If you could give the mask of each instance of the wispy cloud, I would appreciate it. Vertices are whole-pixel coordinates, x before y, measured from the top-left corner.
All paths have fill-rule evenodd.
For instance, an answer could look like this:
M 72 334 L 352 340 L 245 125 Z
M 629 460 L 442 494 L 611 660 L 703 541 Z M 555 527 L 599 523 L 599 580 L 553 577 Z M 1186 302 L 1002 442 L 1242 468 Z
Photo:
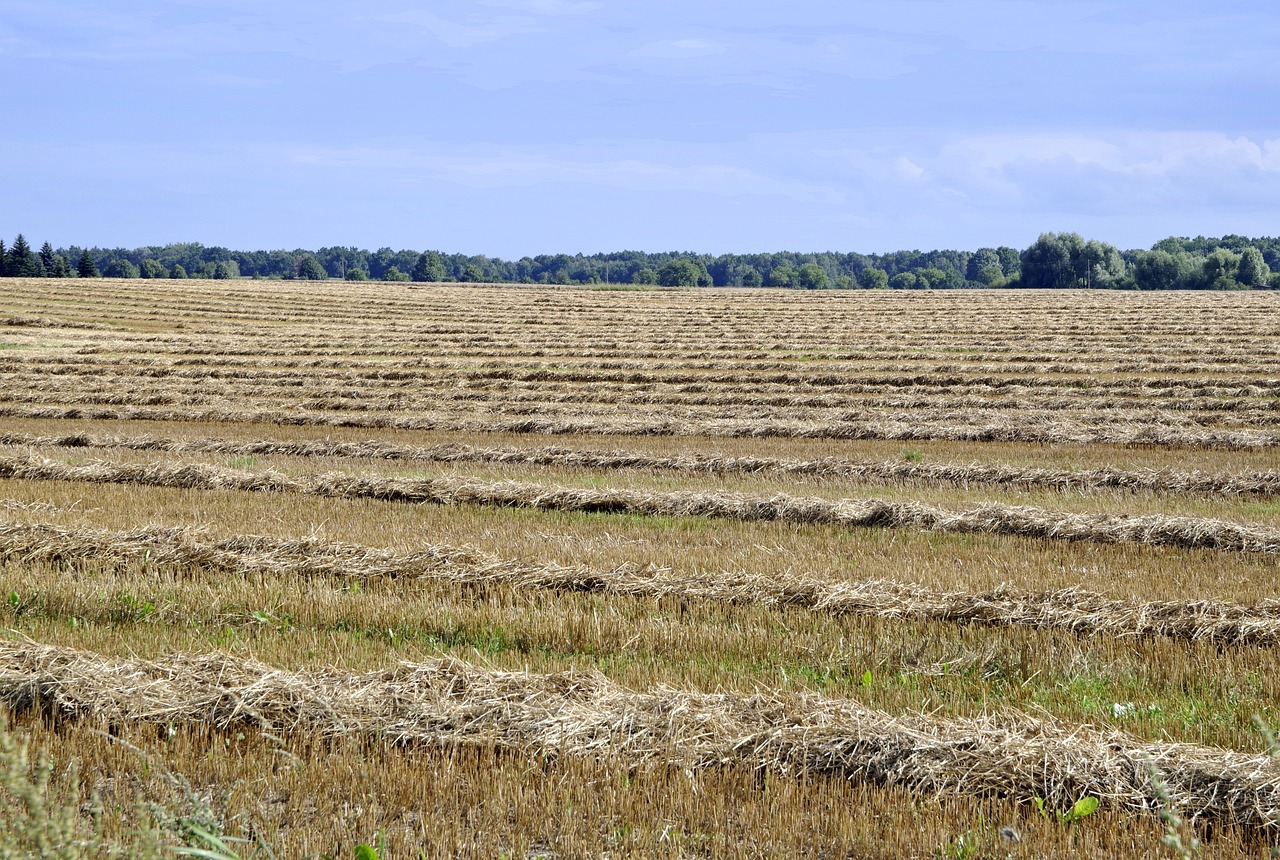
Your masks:
M 583 15 L 601 9 L 604 4 L 600 2 L 573 2 L 573 0 L 484 0 L 483 5 L 518 10 L 534 14 L 552 16 L 564 16 Z
M 730 46 L 724 43 L 704 39 L 684 38 L 649 42 L 630 51 L 631 56 L 665 59 L 677 59 L 713 56 L 725 53 Z
M 818 183 L 792 180 L 764 173 L 739 164 L 706 162 L 668 163 L 637 157 L 603 158 L 587 155 L 576 157 L 510 149 L 482 154 L 466 154 L 401 147 L 360 146 L 343 148 L 293 147 L 288 156 L 292 163 L 326 169 L 394 172 L 405 181 L 431 181 L 487 188 L 516 187 L 558 183 L 570 183 L 649 192 L 663 190 L 731 196 L 777 197 L 837 205 L 843 198 L 838 189 Z
M 449 48 L 466 49 L 518 35 L 536 31 L 535 21 L 527 16 L 471 16 L 464 22 L 454 21 L 425 10 L 412 10 L 403 12 L 375 16 L 375 20 L 383 23 L 411 26 L 435 38 Z

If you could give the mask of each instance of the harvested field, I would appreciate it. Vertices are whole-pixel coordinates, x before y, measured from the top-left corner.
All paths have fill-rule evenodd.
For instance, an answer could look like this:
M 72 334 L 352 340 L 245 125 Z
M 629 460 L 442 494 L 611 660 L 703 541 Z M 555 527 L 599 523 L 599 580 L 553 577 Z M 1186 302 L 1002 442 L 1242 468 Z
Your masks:
M 962 856 L 1162 856 L 1160 807 L 1176 808 L 1209 857 L 1258 853 L 1275 840 L 1280 772 L 1255 721 L 1280 726 L 1280 614 L 1274 586 L 1280 548 L 1280 308 L 1268 293 L 1142 295 L 1081 292 L 865 293 L 704 290 L 618 293 L 514 286 L 6 280 L 0 307 L 0 627 L 0 717 L 55 757 L 55 790 L 70 793 L 68 762 L 80 761 L 80 781 L 122 811 L 148 801 L 257 841 L 280 856 L 337 853 L 385 833 L 389 856 Z M 1068 826 L 1056 817 L 1084 796 L 1101 801 L 1097 813 Z M 138 819 L 123 813 L 106 835 L 127 844 Z
M 128 533 L 86 529 L 69 531 L 41 525 L 0 524 L 0 559 L 19 559 L 26 563 L 92 565 L 99 569 L 142 562 L 154 567 L 245 574 L 264 571 L 301 577 L 429 579 L 466 585 L 502 585 L 522 589 L 551 590 L 805 608 L 831 614 L 1066 630 L 1115 636 L 1157 636 L 1245 645 L 1280 645 L 1280 600 L 1251 606 L 1207 601 L 1115 601 L 1079 588 L 1037 593 L 1005 587 L 988 593 L 938 592 L 916 585 L 881 581 L 845 582 L 826 580 L 798 573 L 781 578 L 726 572 L 689 576 L 650 566 L 623 565 L 610 570 L 533 564 L 494 557 L 453 546 L 430 546 L 406 555 L 355 545 L 307 539 L 284 540 L 250 534 L 216 542 L 184 528 L 153 529 Z
M 925 795 L 1038 796 L 1054 806 L 1068 807 L 1080 796 L 1095 796 L 1138 811 L 1170 803 L 1223 823 L 1270 829 L 1280 809 L 1280 764 L 1265 754 L 1248 755 L 1184 744 L 1146 744 L 1119 733 L 1097 733 L 1025 717 L 946 722 L 919 716 L 894 717 L 837 700 L 759 694 L 751 697 L 666 691 L 638 695 L 594 674 L 531 675 L 483 671 L 451 659 L 403 665 L 371 674 L 291 673 L 217 654 L 159 662 L 108 660 L 87 652 L 9 643 L 0 650 L 0 700 L 19 710 L 34 706 L 79 717 L 93 715 L 113 722 L 204 723 L 226 730 L 245 725 L 269 732 L 304 731 L 325 736 L 370 735 L 397 743 L 448 746 L 479 742 L 547 757 L 594 755 L 642 764 L 654 762 L 696 769 L 735 764 L 787 774 L 834 774 L 869 785 L 901 785 Z
M 1154 516 L 1061 514 L 1035 508 L 991 504 L 967 511 L 949 511 L 921 504 L 887 502 L 880 499 L 849 499 L 833 502 L 818 498 L 777 496 L 767 498 L 715 493 L 662 493 L 580 489 L 509 482 L 490 483 L 467 480 L 357 478 L 335 472 L 299 479 L 268 471 L 250 473 L 193 463 L 171 466 L 121 465 L 101 461 L 72 467 L 41 458 L 0 458 L 0 478 L 27 480 L 127 484 L 188 489 L 307 494 L 329 498 L 368 499 L 393 502 L 530 508 L 545 510 L 675 517 L 700 517 L 870 528 L 895 528 L 968 534 L 986 533 L 1059 540 L 1159 545 L 1269 554 L 1280 554 L 1280 530 L 1202 518 Z
M 585 450 L 551 446 L 486 448 L 457 443 L 425 447 L 396 445 L 370 441 L 354 443 L 319 440 L 304 441 L 201 439 L 182 440 L 140 436 L 130 437 L 84 434 L 56 436 L 10 433 L 0 435 L 0 445 L 45 448 L 122 449 L 179 453 L 212 453 L 243 456 L 282 455 L 310 458 L 353 458 L 450 463 L 513 463 L 604 470 L 635 469 L 717 474 L 777 473 L 781 475 L 830 477 L 863 483 L 907 483 L 1054 489 L 1058 491 L 1112 489 L 1208 495 L 1242 495 L 1268 497 L 1280 495 L 1280 471 L 1255 471 L 1228 473 L 1178 472 L 1170 470 L 1126 470 L 1111 468 L 1075 470 L 999 466 L 981 463 L 959 464 L 929 464 L 901 459 L 875 462 L 827 458 L 819 460 L 783 460 L 778 458 L 697 456 L 663 457 L 622 450 Z

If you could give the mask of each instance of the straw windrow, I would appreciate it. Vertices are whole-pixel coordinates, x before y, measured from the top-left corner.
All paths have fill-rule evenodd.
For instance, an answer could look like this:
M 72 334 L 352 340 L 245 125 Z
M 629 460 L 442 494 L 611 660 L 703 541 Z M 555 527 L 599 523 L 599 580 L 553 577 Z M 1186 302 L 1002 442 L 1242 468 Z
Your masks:
M 365 400 L 361 411 L 334 411 L 327 408 L 302 408 L 286 411 L 263 408 L 159 408 L 130 402 L 126 404 L 80 403 L 72 405 L 15 402 L 13 397 L 0 406 L 0 417 L 51 420 L 123 420 L 203 423 L 272 424 L 276 425 L 550 435 L 681 436 L 689 437 L 982 442 L 1160 447 L 1194 450 L 1254 450 L 1280 447 L 1280 433 L 1256 429 L 1165 426 L 1150 422 L 1069 419 L 1053 411 L 1035 410 L 1011 417 L 989 416 L 976 411 L 939 417 L 918 409 L 919 415 L 843 417 L 827 421 L 796 421 L 780 419 L 699 419 L 677 420 L 662 416 L 636 418 L 617 416 L 582 418 L 572 413 L 525 416 L 511 414 L 482 418 L 456 412 L 398 414 L 393 403 L 371 413 Z
M 128 437 L 79 433 L 56 436 L 10 433 L 0 435 L 0 445 L 52 448 L 90 448 L 264 456 L 279 455 L 313 458 L 358 458 L 418 462 L 516 464 L 613 470 L 638 469 L 717 474 L 773 474 L 830 477 L 853 481 L 1005 487 L 1063 491 L 1116 490 L 1269 497 L 1280 494 L 1280 472 L 1269 470 L 1214 474 L 1197 471 L 1096 469 L 1074 470 L 1007 466 L 992 464 L 926 464 L 906 460 L 856 461 L 833 458 L 803 460 L 757 457 L 727 457 L 698 454 L 664 457 L 623 450 L 607 451 L 550 446 L 528 447 L 480 447 L 456 443 L 426 447 L 399 445 L 377 441 L 345 442 L 326 440 L 277 440 L 177 439 L 143 436 Z
M 1186 815 L 1259 829 L 1273 828 L 1280 801 L 1280 766 L 1268 757 L 1188 744 L 1152 743 L 1126 734 L 1017 715 L 949 720 L 922 715 L 891 716 L 847 701 L 761 690 L 753 695 L 691 693 L 662 687 L 647 693 L 632 692 L 593 672 L 536 675 L 482 670 L 448 658 L 363 674 L 285 671 L 230 655 L 176 656 L 160 661 L 109 658 L 72 649 L 0 642 L 0 700 L 13 707 L 36 706 L 65 715 L 101 720 L 207 724 L 223 728 L 252 725 L 268 731 L 375 737 L 394 742 L 436 745 L 482 744 L 509 748 L 533 755 L 612 757 L 631 763 L 660 762 L 693 769 L 734 764 L 789 773 L 827 773 L 870 785 L 900 785 L 924 794 L 1041 798 L 1060 809 L 1087 795 L 1127 808 L 1151 811 L 1165 803 L 1151 778 L 1150 765 L 1157 767 L 1171 801 Z
M 1035 592 L 1005 586 L 983 593 L 937 591 L 919 585 L 878 580 L 838 581 L 796 573 L 780 578 L 733 572 L 682 574 L 654 566 L 624 565 L 606 570 L 502 559 L 460 547 L 429 546 L 409 554 L 312 538 L 286 539 L 248 535 L 215 541 L 196 531 L 174 528 L 118 532 L 86 529 L 67 530 L 45 525 L 0 524 L 0 559 L 109 568 L 139 563 L 185 570 L 360 578 L 391 577 L 467 585 L 495 585 L 525 589 L 593 592 L 613 595 L 803 608 L 825 614 L 1069 631 L 1114 636 L 1161 636 L 1187 641 L 1208 640 L 1237 645 L 1266 646 L 1280 644 L 1280 600 L 1252 606 L 1218 601 L 1152 601 L 1118 600 L 1077 588 Z
M 664 516 L 696 516 L 751 521 L 779 521 L 804 525 L 893 528 L 940 532 L 1008 535 L 1033 538 L 1196 548 L 1271 554 L 1280 553 L 1280 532 L 1261 526 L 1186 516 L 1058 513 L 1036 507 L 987 504 L 970 510 L 953 511 L 919 503 L 864 499 L 831 500 L 781 494 L 765 497 L 722 492 L 650 492 L 621 489 L 585 489 L 511 482 L 481 482 L 463 478 L 415 479 L 360 477 L 338 473 L 292 478 L 268 470 L 253 473 L 195 463 L 174 466 L 100 462 L 73 466 L 33 456 L 0 458 L 0 478 L 126 484 L 189 489 L 288 492 L 332 498 L 366 498 L 392 502 L 511 507 L 595 513 L 619 513 Z

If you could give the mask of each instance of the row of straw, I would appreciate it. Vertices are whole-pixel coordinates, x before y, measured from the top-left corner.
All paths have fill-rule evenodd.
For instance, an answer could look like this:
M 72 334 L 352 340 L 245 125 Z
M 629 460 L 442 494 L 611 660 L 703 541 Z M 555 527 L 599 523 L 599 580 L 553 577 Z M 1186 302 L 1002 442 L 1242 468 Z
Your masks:
M 142 485 L 173 488 L 296 493 L 331 498 L 365 498 L 391 502 L 516 507 L 546 510 L 667 516 L 697 516 L 747 521 L 777 521 L 806 525 L 891 528 L 954 533 L 1009 535 L 1029 538 L 1211 549 L 1270 554 L 1280 553 L 1280 532 L 1266 527 L 1207 518 L 1163 515 L 1083 514 L 1052 512 L 1037 507 L 985 504 L 969 510 L 953 511 L 920 503 L 865 499 L 831 500 L 790 495 L 756 496 L 725 492 L 653 492 L 640 490 L 580 488 L 513 482 L 484 482 L 461 478 L 414 479 L 353 476 L 339 472 L 294 478 L 270 471 L 250 472 L 195 463 L 176 465 L 97 462 L 70 465 L 34 456 L 0 457 L 0 478 Z
M 0 445 L 33 447 L 156 450 L 178 453 L 212 453 L 242 456 L 282 455 L 315 458 L 364 458 L 402 461 L 495 463 L 599 469 L 640 469 L 716 474 L 776 474 L 830 477 L 861 482 L 943 484 L 965 487 L 987 486 L 1066 491 L 1115 490 L 1227 495 L 1280 496 L 1280 471 L 1265 470 L 1219 473 L 1162 469 L 1122 470 L 1109 467 L 1081 470 L 1072 470 L 990 464 L 931 464 L 903 459 L 883 461 L 854 461 L 837 458 L 802 460 L 747 456 L 733 457 L 694 453 L 677 456 L 657 456 L 632 451 L 577 449 L 555 446 L 523 447 L 481 447 L 452 442 L 428 447 L 401 445 L 374 440 L 351 442 L 324 440 L 233 440 L 213 438 L 178 439 L 149 436 L 121 436 L 80 433 L 49 436 L 19 433 L 0 433 Z
M 784 773 L 827 773 L 870 785 L 900 785 L 925 795 L 1005 796 L 1065 808 L 1084 795 L 1121 808 L 1153 810 L 1172 803 L 1186 815 L 1258 829 L 1273 828 L 1280 805 L 1280 765 L 1267 756 L 1186 744 L 1149 742 L 1124 733 L 1013 714 L 949 720 L 926 715 L 892 716 L 848 701 L 762 690 L 753 695 L 696 693 L 664 688 L 635 693 L 589 671 L 542 675 L 484 670 L 448 658 L 360 674 L 326 671 L 291 672 L 225 654 L 171 657 L 157 661 L 107 658 L 93 653 L 26 642 L 0 642 L 0 703 L 113 722 L 200 723 L 224 728 L 255 726 L 267 731 L 378 738 L 397 743 L 499 746 L 533 755 L 606 757 L 629 763 L 660 762 L 686 768 L 738 765 Z
M 608 569 L 547 564 L 500 558 L 458 546 L 432 545 L 407 553 L 312 538 L 292 539 L 248 535 L 216 540 L 201 532 L 180 528 L 153 528 L 127 532 L 6 523 L 0 525 L 0 560 L 106 569 L 139 564 L 175 570 L 313 577 L 420 579 L 449 584 L 502 586 L 521 589 L 593 592 L 611 595 L 801 608 L 824 614 L 1068 631 L 1115 636 L 1162 636 L 1182 640 L 1212 640 L 1226 644 L 1265 646 L 1280 644 L 1280 600 L 1251 605 L 1209 600 L 1138 601 L 1116 599 L 1075 587 L 1051 591 L 1031 591 L 1005 586 L 981 593 L 938 590 L 915 584 L 878 580 L 842 581 L 794 572 L 781 577 L 729 571 L 681 573 L 651 565 L 628 564 Z
M 284 426 L 325 426 L 388 429 L 553 435 L 693 436 L 732 438 L 812 438 L 817 439 L 982 442 L 1016 442 L 1036 444 L 1097 444 L 1213 450 L 1246 450 L 1280 447 L 1280 433 L 1262 430 L 1175 426 L 1140 423 L 1065 419 L 1057 412 L 1033 412 L 1006 419 L 980 414 L 939 417 L 920 415 L 852 420 L 848 415 L 834 421 L 740 420 L 689 420 L 665 418 L 593 417 L 585 419 L 570 415 L 538 415 L 479 418 L 458 413 L 402 415 L 390 407 L 381 412 L 338 413 L 310 410 L 281 411 L 235 408 L 156 408 L 133 405 L 87 405 L 19 403 L 10 398 L 0 406 L 0 417 L 49 420 L 129 420 L 274 424 Z

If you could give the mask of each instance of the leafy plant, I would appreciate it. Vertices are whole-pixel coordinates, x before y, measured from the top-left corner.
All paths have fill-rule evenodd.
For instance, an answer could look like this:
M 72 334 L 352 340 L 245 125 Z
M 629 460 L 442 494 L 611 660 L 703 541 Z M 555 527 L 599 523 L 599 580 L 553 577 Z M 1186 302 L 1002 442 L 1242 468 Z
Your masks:
M 1055 816 L 1060 823 L 1066 825 L 1072 825 L 1096 812 L 1100 805 L 1099 799 L 1091 796 L 1085 796 L 1076 801 L 1071 808 L 1065 811 L 1057 810 L 1050 810 L 1047 806 L 1044 798 L 1038 796 L 1032 799 L 1038 813 L 1045 819 L 1049 819 Z

